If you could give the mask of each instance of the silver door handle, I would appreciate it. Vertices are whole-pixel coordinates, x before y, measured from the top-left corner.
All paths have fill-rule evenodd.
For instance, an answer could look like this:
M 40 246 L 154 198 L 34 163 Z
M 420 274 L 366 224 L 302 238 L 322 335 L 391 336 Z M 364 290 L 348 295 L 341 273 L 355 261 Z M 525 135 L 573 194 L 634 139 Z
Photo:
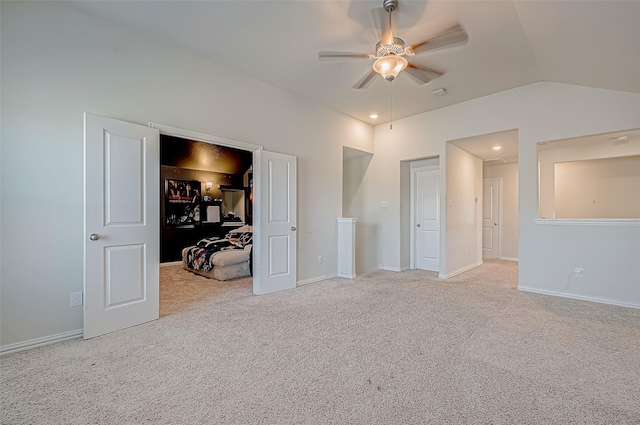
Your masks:
M 100 235 L 95 233 L 92 233 L 89 237 L 90 240 L 92 241 L 96 241 L 100 239 Z
M 293 227 L 292 225 L 291 230 L 292 231 L 296 231 L 296 227 Z
M 421 225 L 419 224 L 417 224 L 417 227 L 421 227 Z

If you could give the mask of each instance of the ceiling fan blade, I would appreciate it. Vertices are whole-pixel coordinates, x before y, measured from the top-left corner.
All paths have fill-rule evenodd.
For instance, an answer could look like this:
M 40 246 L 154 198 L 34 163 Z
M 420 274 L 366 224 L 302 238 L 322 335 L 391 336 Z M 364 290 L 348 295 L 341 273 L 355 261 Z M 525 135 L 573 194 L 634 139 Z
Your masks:
M 363 59 L 368 59 L 372 56 L 366 53 L 348 52 L 340 52 L 325 51 L 318 52 L 318 60 L 342 60 Z
M 374 23 L 377 30 L 377 34 L 383 44 L 393 44 L 393 35 L 391 26 L 390 13 L 381 7 L 372 9 L 371 11 Z
M 435 79 L 443 74 L 423 66 L 412 63 L 409 63 L 405 71 L 409 75 L 415 79 L 420 85 L 425 84 Z
M 467 41 L 469 37 L 466 31 L 461 26 L 457 26 L 441 34 L 435 36 L 429 39 L 411 46 L 411 48 L 415 54 L 417 54 L 443 47 L 449 46 Z
M 355 89 L 362 90 L 368 88 L 372 82 L 378 74 L 377 72 L 372 69 L 362 78 L 355 84 L 351 87 Z

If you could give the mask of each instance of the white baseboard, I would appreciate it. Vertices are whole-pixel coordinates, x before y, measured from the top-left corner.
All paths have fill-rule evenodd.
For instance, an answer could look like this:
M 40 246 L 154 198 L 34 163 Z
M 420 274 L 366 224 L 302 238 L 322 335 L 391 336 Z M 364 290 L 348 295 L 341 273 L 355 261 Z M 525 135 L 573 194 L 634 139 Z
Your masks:
M 479 261 L 478 263 L 467 266 L 447 274 L 442 274 L 441 272 L 438 276 L 438 278 L 443 279 L 447 279 L 467 271 L 479 266 L 483 264 L 483 261 Z
M 557 292 L 541 289 L 522 286 L 518 285 L 517 289 L 521 291 L 540 294 L 567 298 L 585 301 L 594 302 L 612 305 L 629 308 L 640 309 L 640 304 L 630 303 L 602 298 L 585 296 L 580 295 Z
M 508 261 L 518 262 L 519 260 L 518 258 L 508 257 L 501 257 L 498 259 Z
M 396 272 L 400 272 L 403 271 L 399 268 L 395 267 L 390 267 L 384 266 L 380 268 L 383 269 L 381 270 Z
M 352 274 L 338 273 L 337 277 L 342 278 L 352 279 L 356 277 L 356 275 L 354 274 Z
M 327 275 L 315 277 L 303 280 L 297 281 L 296 286 L 302 286 L 311 283 L 317 282 L 334 278 L 339 276 L 336 274 L 330 274 L 332 275 Z
M 71 331 L 54 335 L 47 336 L 7 345 L 0 347 L 0 355 L 5 355 L 27 350 L 68 340 L 77 338 L 83 336 L 83 329 L 79 329 L 77 330 Z
M 160 263 L 159 266 L 161 267 L 174 266 L 178 265 L 182 265 L 182 261 L 173 261 L 175 262 L 170 262 Z

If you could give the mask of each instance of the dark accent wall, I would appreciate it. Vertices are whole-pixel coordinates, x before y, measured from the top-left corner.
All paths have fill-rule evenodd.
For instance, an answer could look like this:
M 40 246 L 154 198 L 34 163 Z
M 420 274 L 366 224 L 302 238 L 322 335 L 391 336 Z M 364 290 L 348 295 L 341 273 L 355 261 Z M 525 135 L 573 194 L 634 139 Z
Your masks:
M 181 260 L 181 253 L 183 248 L 194 244 L 203 237 L 222 236 L 228 231 L 218 223 L 198 223 L 189 227 L 173 227 L 166 224 L 166 188 L 165 183 L 167 179 L 197 181 L 201 182 L 200 192 L 203 196 L 209 196 L 213 199 L 208 202 L 201 199 L 201 215 L 208 205 L 216 205 L 223 196 L 217 185 L 238 188 L 245 188 L 244 175 L 252 163 L 252 152 L 169 136 L 160 135 L 160 154 L 161 164 L 160 171 L 161 197 L 160 262 L 169 262 Z M 205 185 L 209 180 L 214 185 L 207 194 Z
M 252 163 L 252 153 L 247 151 L 196 141 L 189 140 L 171 136 L 161 135 L 160 140 L 160 147 L 161 165 L 171 166 L 188 169 L 215 172 L 234 175 L 243 175 Z

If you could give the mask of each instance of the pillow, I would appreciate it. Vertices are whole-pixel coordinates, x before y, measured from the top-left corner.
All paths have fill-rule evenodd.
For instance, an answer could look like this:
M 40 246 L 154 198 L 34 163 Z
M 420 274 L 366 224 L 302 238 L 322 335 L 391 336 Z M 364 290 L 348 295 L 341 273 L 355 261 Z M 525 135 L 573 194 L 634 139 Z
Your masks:
M 204 248 L 210 250 L 218 250 L 222 248 L 230 245 L 230 241 L 225 239 L 221 239 L 213 237 L 214 238 L 204 238 L 198 241 L 196 245 L 200 248 Z
M 237 232 L 230 232 L 226 238 L 230 243 L 238 247 L 242 248 L 246 245 L 252 243 L 253 232 L 235 233 Z

